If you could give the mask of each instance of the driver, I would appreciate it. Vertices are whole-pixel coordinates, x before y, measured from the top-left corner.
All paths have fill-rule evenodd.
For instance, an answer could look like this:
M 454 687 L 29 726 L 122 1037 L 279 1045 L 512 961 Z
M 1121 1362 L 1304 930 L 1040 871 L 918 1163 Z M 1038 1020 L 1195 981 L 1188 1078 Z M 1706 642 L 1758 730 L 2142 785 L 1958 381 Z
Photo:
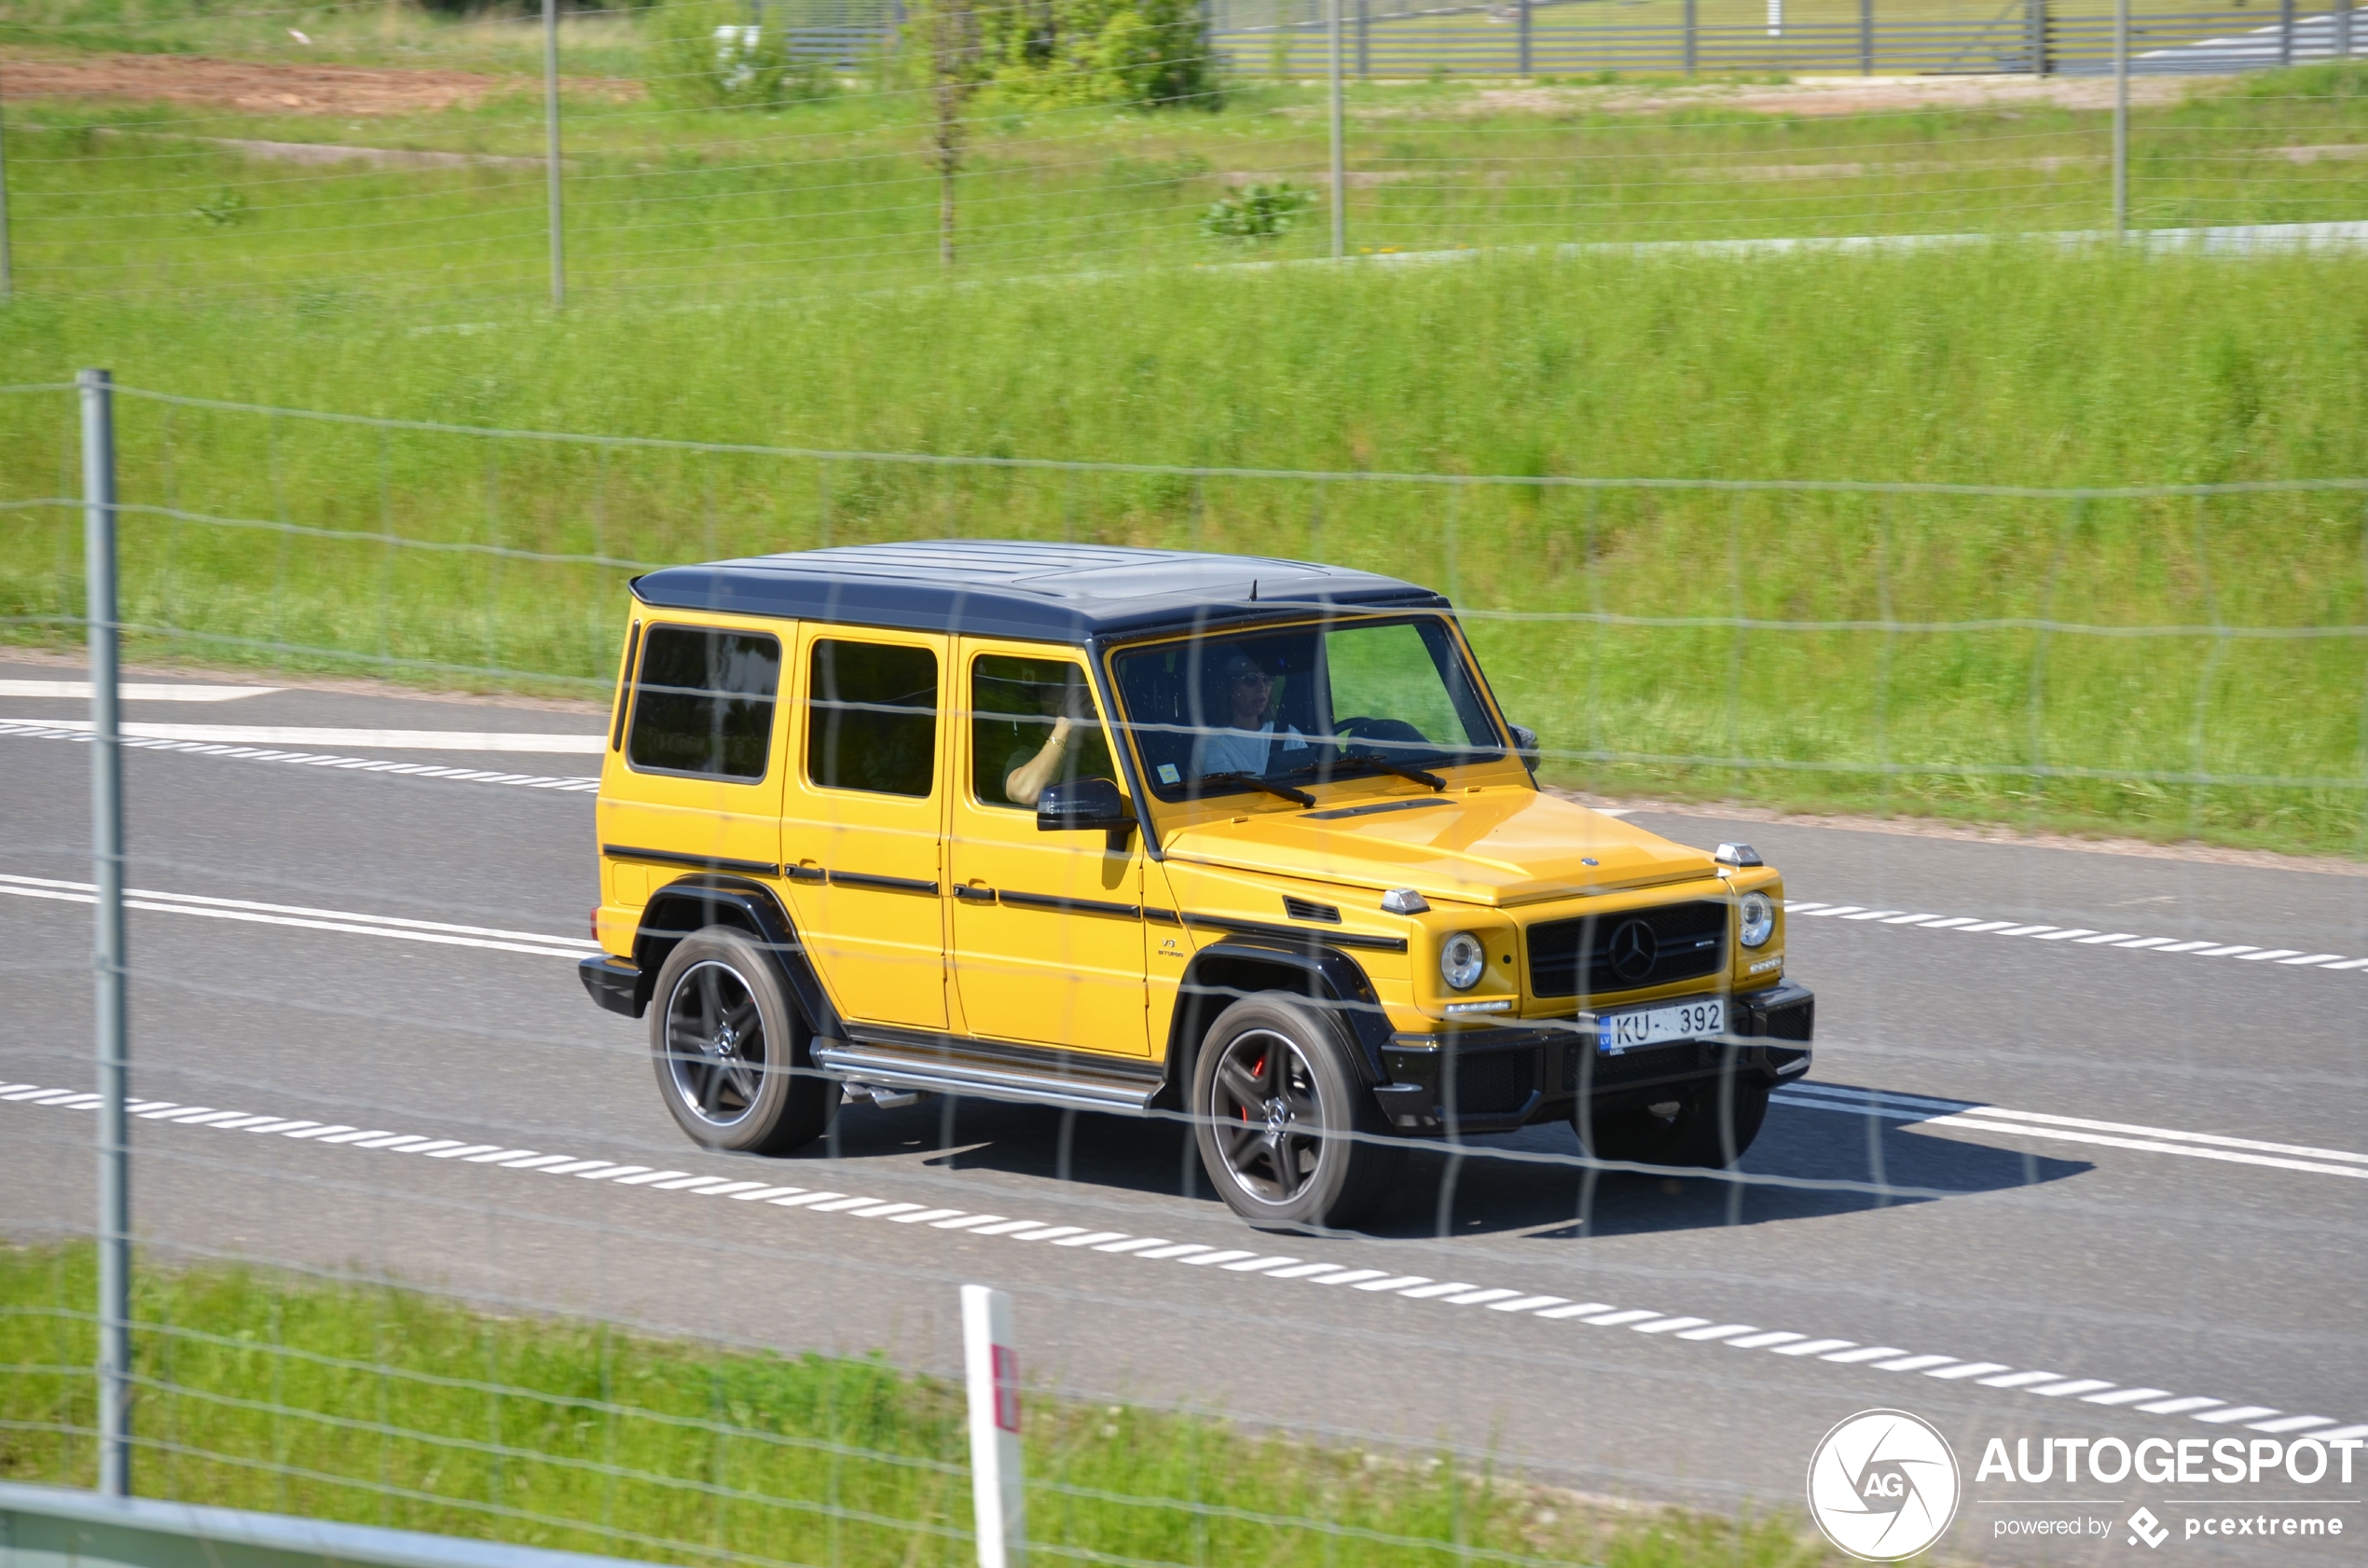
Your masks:
M 1287 769 L 1313 760 L 1314 752 L 1305 736 L 1294 727 L 1286 725 L 1279 732 L 1272 715 L 1274 678 L 1256 657 L 1237 651 L 1227 659 L 1222 671 L 1223 700 L 1228 709 L 1229 727 L 1205 732 L 1194 740 L 1190 767 L 1195 778 L 1235 772 L 1261 777 L 1273 768 Z

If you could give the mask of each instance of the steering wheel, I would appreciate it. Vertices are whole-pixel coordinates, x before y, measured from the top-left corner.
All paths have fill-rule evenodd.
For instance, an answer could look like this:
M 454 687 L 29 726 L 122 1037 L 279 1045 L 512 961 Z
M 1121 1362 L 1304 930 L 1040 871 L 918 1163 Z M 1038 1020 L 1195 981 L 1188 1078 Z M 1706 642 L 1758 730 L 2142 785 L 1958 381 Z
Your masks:
M 1334 738 L 1340 742 L 1343 755 L 1387 759 L 1391 749 L 1398 745 L 1429 746 L 1428 737 L 1411 723 L 1399 720 L 1370 716 L 1358 716 L 1336 722 Z

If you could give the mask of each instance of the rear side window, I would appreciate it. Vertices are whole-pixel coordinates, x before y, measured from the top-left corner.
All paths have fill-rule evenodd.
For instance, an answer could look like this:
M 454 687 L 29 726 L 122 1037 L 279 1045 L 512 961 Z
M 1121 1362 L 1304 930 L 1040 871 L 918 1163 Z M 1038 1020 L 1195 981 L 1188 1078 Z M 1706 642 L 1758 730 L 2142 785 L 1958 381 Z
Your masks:
M 765 635 L 679 626 L 651 626 L 644 635 L 627 750 L 628 762 L 638 769 L 754 781 L 764 777 L 780 670 L 780 648 L 778 639 Z
M 925 798 L 932 793 L 936 768 L 938 664 L 936 654 L 929 649 L 830 639 L 814 643 L 809 691 L 808 776 L 818 787 Z

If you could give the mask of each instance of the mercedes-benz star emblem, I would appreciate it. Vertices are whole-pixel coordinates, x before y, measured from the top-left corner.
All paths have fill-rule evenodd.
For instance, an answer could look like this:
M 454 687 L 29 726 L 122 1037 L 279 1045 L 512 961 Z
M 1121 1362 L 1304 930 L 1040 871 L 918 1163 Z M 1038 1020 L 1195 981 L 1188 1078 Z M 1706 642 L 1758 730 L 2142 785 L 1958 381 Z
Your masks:
M 1621 979 L 1631 983 L 1641 982 L 1651 971 L 1658 955 L 1657 938 L 1649 926 L 1643 919 L 1631 919 L 1615 929 L 1609 944 L 1608 955 L 1612 969 Z

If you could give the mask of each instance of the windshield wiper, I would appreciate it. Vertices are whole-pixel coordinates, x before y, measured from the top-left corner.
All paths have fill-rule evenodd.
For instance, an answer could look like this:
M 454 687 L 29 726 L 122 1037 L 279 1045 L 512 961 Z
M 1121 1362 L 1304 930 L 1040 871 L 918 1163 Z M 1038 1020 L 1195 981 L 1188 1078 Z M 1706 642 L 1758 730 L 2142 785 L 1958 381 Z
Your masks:
M 1373 755 L 1352 752 L 1342 760 L 1365 764 L 1427 787 L 1435 791 L 1444 791 L 1448 781 L 1441 776 L 1421 769 L 1395 763 Z
M 1196 787 L 1211 783 L 1236 783 L 1283 798 L 1303 806 L 1315 805 L 1315 797 L 1308 792 L 1285 785 L 1273 782 L 1260 776 L 1242 771 L 1229 771 L 1201 775 L 1194 782 Z

